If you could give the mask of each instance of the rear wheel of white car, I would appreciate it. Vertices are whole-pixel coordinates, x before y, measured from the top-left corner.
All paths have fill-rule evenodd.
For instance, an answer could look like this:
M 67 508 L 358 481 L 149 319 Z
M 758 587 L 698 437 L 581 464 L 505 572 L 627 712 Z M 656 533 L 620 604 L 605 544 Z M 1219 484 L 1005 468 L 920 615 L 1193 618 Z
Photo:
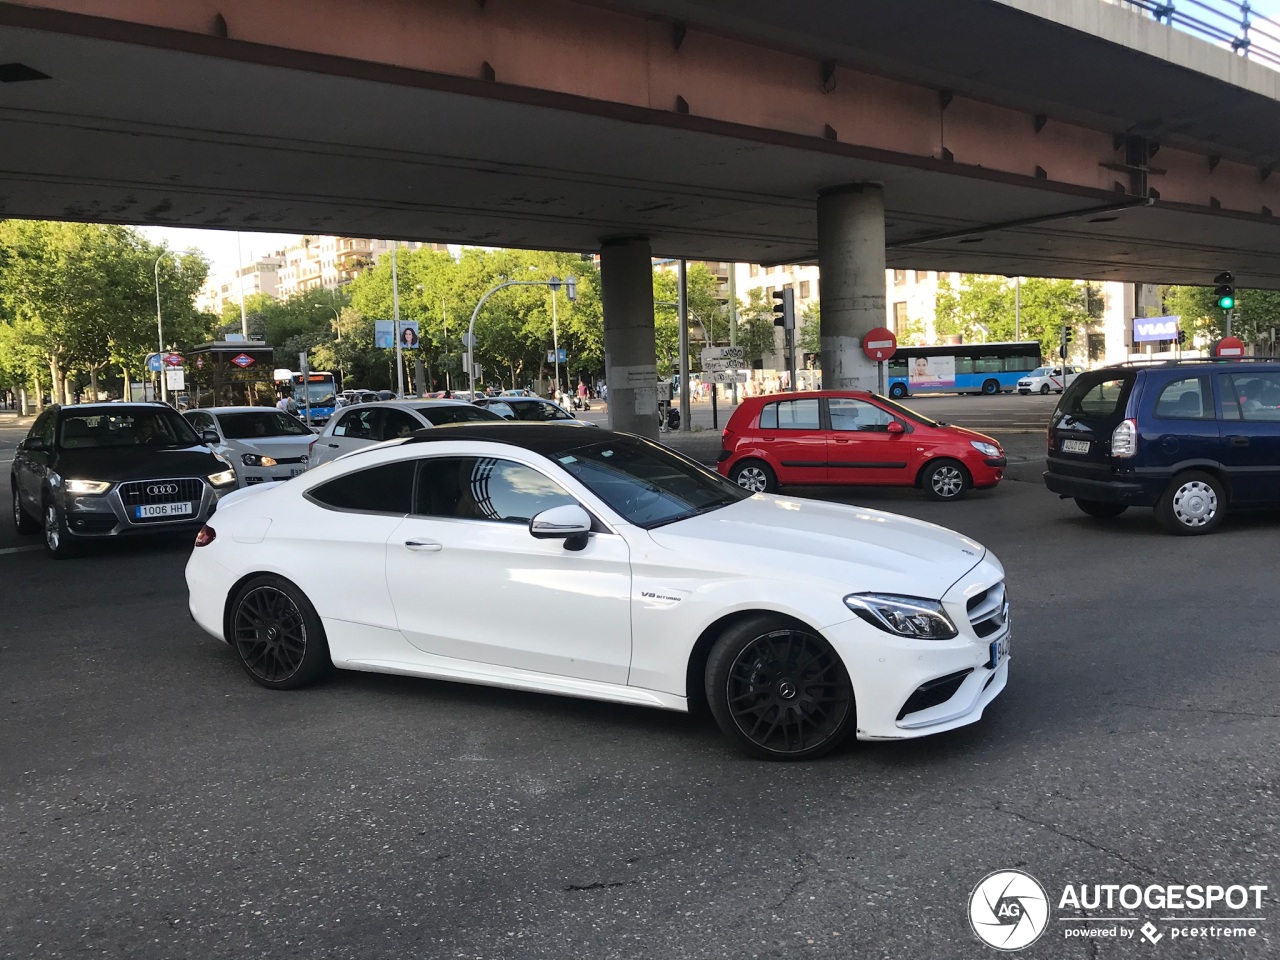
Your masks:
M 714 646 L 707 661 L 705 686 L 709 707 L 722 731 L 751 755 L 769 760 L 808 760 L 834 749 L 855 726 L 856 714 L 852 684 L 842 661 L 827 641 L 815 633 L 781 617 L 763 615 L 744 620 L 726 629 Z
M 244 584 L 233 601 L 230 620 L 231 641 L 242 665 L 252 679 L 263 686 L 274 689 L 292 689 L 315 682 L 333 667 L 322 623 L 312 604 L 296 586 L 283 578 L 273 575 L 260 575 Z

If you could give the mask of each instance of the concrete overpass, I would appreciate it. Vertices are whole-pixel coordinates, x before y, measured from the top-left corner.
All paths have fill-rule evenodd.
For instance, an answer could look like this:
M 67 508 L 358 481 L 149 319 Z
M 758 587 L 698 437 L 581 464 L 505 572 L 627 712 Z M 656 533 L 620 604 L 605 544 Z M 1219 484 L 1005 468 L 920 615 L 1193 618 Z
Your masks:
M 827 383 L 864 383 L 857 336 L 883 318 L 883 266 L 1198 284 L 1229 268 L 1244 286 L 1280 287 L 1280 176 L 1271 176 L 1280 156 L 1280 74 L 1101 0 L 896 0 L 889 2 L 730 0 L 306 0 L 200 0 L 163 4 L 139 0 L 34 0 L 0 7 L 0 215 L 382 236 L 528 247 L 602 250 L 611 390 L 629 428 L 649 425 L 652 312 L 646 296 L 648 254 L 772 262 L 821 258 Z

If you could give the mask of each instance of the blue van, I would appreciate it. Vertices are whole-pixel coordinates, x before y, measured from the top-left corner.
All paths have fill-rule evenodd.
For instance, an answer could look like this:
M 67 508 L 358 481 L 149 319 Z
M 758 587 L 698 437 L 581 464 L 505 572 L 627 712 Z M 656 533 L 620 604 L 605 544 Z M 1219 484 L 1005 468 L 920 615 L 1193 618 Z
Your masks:
M 1046 487 L 1064 498 L 1072 497 L 1083 512 L 1096 518 L 1114 518 L 1130 506 L 1152 506 L 1164 529 L 1179 535 L 1205 534 L 1216 528 L 1230 508 L 1280 505 L 1280 360 L 1209 361 L 1204 359 L 1145 365 L 1119 365 L 1080 374 L 1059 402 L 1048 430 Z

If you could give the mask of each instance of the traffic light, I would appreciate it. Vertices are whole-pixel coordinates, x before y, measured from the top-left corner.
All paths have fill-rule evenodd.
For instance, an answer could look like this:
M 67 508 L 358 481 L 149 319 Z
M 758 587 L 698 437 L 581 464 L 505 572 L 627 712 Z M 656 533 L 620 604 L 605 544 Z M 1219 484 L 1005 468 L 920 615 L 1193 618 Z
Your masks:
M 781 290 L 773 292 L 772 297 L 779 302 L 774 304 L 773 308 L 775 325 L 781 326 L 786 330 L 793 330 L 795 326 L 794 289 L 787 287 Z
M 1214 279 L 1216 286 L 1214 290 L 1215 301 L 1219 308 L 1225 310 L 1233 310 L 1236 304 L 1236 299 L 1233 274 L 1229 271 L 1218 274 Z
M 1179 345 L 1185 344 L 1187 338 L 1185 331 L 1180 329 L 1177 334 L 1176 340 Z
M 1068 345 L 1072 342 L 1074 334 L 1073 328 L 1067 325 L 1063 325 L 1062 330 L 1061 344 L 1059 348 L 1059 357 L 1064 360 L 1067 359 L 1069 350 Z

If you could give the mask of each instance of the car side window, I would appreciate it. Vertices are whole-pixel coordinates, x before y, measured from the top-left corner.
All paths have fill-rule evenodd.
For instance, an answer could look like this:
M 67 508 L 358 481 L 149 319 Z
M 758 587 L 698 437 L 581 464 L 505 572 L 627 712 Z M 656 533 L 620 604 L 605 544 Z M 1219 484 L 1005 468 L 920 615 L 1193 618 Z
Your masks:
M 891 414 L 868 402 L 850 398 L 830 398 L 828 404 L 832 431 L 887 432 L 889 424 L 896 419 Z
M 197 433 L 207 430 L 216 429 L 211 415 L 200 413 L 193 413 L 188 415 L 188 420 Z
M 1172 380 L 1163 387 L 1157 400 L 1154 413 L 1155 417 L 1163 419 L 1212 419 L 1214 415 L 1212 396 L 1207 377 L 1185 377 Z
M 39 416 L 32 426 L 28 434 L 28 439 L 38 437 L 44 439 L 47 444 L 52 444 L 56 412 L 52 410 L 47 410 Z
M 763 429 L 794 430 L 815 430 L 820 428 L 820 400 L 815 399 L 784 401 L 768 404 L 762 409 L 759 426 Z
M 518 524 L 527 524 L 532 517 L 552 507 L 577 503 L 576 499 L 548 477 L 522 464 L 495 458 L 460 457 L 438 457 L 420 460 L 415 515 Z
M 397 515 L 407 515 L 412 507 L 415 464 L 413 460 L 403 460 L 347 474 L 313 488 L 306 496 L 323 506 L 337 509 Z
M 383 411 L 384 417 L 382 429 L 379 439 L 386 440 L 410 436 L 415 431 L 422 428 L 421 424 L 412 416 L 402 410 L 388 409 Z
M 1272 373 L 1236 374 L 1227 378 L 1230 382 L 1230 389 L 1225 393 L 1223 402 L 1226 419 L 1242 419 L 1246 421 L 1280 421 L 1280 374 Z
M 378 439 L 374 432 L 376 424 L 375 420 L 381 410 L 377 408 L 367 408 L 369 409 L 354 410 L 343 417 L 335 427 L 333 433 L 334 437 L 346 437 L 356 439 L 373 440 Z

